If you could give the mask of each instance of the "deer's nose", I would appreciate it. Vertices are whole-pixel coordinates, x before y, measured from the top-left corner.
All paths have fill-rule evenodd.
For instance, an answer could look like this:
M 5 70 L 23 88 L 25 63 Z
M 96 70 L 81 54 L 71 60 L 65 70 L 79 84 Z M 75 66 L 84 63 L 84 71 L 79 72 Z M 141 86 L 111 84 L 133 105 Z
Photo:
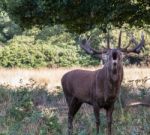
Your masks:
M 115 62 L 112 64 L 115 66 L 118 64 Z
M 113 60 L 113 65 L 114 67 L 117 66 L 117 60 Z

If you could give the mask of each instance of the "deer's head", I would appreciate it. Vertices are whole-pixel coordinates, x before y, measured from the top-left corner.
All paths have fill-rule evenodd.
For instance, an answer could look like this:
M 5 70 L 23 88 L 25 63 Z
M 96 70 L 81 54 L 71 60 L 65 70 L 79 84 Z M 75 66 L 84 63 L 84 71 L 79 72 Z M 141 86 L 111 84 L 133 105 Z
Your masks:
M 105 65 L 108 65 L 106 66 L 115 73 L 117 69 L 121 66 L 122 66 L 122 62 L 123 56 L 127 55 L 125 54 L 134 53 L 139 54 L 142 49 L 144 46 L 145 42 L 143 32 L 141 35 L 141 40 L 139 44 L 135 39 L 133 35 L 131 37 L 127 46 L 123 48 L 121 48 L 121 38 L 122 32 L 120 32 L 118 41 L 118 45 L 117 48 L 110 48 L 109 37 L 108 35 L 107 40 L 107 47 L 99 50 L 96 50 L 91 47 L 91 44 L 90 39 L 86 39 L 82 40 L 80 45 L 82 49 L 83 49 L 87 52 L 86 53 L 103 60 Z M 135 44 L 135 47 L 131 49 L 132 48 L 129 48 L 132 42 L 133 43 Z
M 112 49 L 108 50 L 108 51 L 106 55 L 108 56 L 106 56 L 107 58 L 105 65 L 107 66 L 109 70 L 110 70 L 115 74 L 116 74 L 118 69 L 122 67 L 122 52 L 120 50 L 116 49 Z

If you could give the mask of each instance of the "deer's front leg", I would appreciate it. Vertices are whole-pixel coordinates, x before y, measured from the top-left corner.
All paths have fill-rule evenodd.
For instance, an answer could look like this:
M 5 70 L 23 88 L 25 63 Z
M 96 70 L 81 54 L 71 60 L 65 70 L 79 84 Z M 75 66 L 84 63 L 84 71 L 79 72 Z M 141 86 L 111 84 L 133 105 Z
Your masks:
M 112 135 L 111 127 L 112 123 L 112 115 L 114 108 L 114 106 L 112 106 L 106 109 L 107 123 L 107 135 Z
M 99 132 L 100 121 L 99 114 L 99 107 L 98 106 L 94 106 L 93 110 L 94 108 L 94 113 L 96 121 L 96 129 L 98 135 Z

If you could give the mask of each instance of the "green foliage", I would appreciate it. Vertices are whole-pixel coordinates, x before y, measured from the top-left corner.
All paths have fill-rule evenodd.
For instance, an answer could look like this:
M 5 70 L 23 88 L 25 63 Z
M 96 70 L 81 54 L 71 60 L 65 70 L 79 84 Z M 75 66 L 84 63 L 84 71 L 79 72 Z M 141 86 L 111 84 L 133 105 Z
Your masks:
M 34 28 L 31 30 L 23 32 L 25 33 L 21 36 L 15 36 L 12 40 L 8 42 L 6 46 L 0 49 L 0 66 L 5 67 L 46 67 L 44 66 L 51 67 L 63 67 L 79 65 L 84 66 L 90 65 L 94 65 L 98 64 L 98 60 L 92 60 L 91 56 L 87 56 L 83 51 L 82 52 L 76 41 L 77 36 L 64 31 L 66 30 L 61 26 L 56 26 L 54 27 L 46 27 L 41 32 L 38 28 Z
M 4 127 L 1 131 L 2 134 L 8 134 L 6 135 L 16 134 L 14 135 L 26 134 L 30 135 L 35 134 L 43 135 L 48 134 L 55 135 L 59 133 L 60 133 L 60 129 L 61 127 L 58 119 L 55 113 L 51 111 L 47 113 L 44 112 L 44 107 L 43 105 L 43 109 L 39 109 L 38 106 L 37 102 L 40 102 L 40 105 L 48 104 L 49 100 L 49 95 L 45 89 L 36 87 L 35 89 L 31 87 L 25 88 L 21 87 L 19 88 L 15 91 L 6 87 L 1 86 L 0 88 L 1 102 L 0 101 L 1 106 L 0 125 L 0 127 Z M 4 114 L 1 113 L 4 112 Z M 41 97 L 40 99 L 38 98 Z
M 116 0 L 107 1 L 101 0 L 92 0 L 94 1 L 88 0 L 84 1 L 80 0 L 48 0 L 50 1 L 44 0 L 11 0 L 7 1 L 2 1 L 3 9 L 5 9 L 8 13 L 11 18 L 21 26 L 24 27 L 30 27 L 34 25 L 39 25 L 41 28 L 43 24 L 44 25 L 64 24 L 70 31 L 75 31 L 79 33 L 81 33 L 88 30 L 96 26 L 94 25 L 99 25 L 104 31 L 105 33 L 110 24 L 114 26 L 120 27 L 124 24 L 128 24 L 132 26 L 138 26 L 140 27 L 145 25 L 146 24 L 150 24 L 150 13 L 149 15 L 150 9 L 150 5 L 149 1 L 137 0 L 139 1 L 127 0 L 120 1 Z
M 7 42 L 4 47 L 0 48 L 0 66 L 3 67 L 21 67 L 25 68 L 34 67 L 34 68 L 41 67 L 63 67 L 80 66 L 84 66 L 99 65 L 99 60 L 92 57 L 88 55 L 81 49 L 79 45 L 80 43 L 79 39 L 81 38 L 82 39 L 86 37 L 84 36 L 91 36 L 92 47 L 98 49 L 106 46 L 105 34 L 98 28 L 95 28 L 79 36 L 77 34 L 69 33 L 64 26 L 60 25 L 56 25 L 52 27 L 47 26 L 40 30 L 39 28 L 35 27 L 29 30 L 24 31 L 21 35 L 17 35 L 12 39 Z M 126 28 L 122 29 L 124 30 L 122 37 L 122 45 L 127 45 L 127 44 L 129 40 L 129 33 L 132 31 L 137 39 L 138 43 L 140 40 L 140 34 L 141 29 L 136 29 L 134 28 L 130 30 Z M 117 46 L 119 29 L 114 28 L 110 31 L 111 45 L 112 48 Z M 149 37 L 149 33 L 145 31 L 145 37 L 146 45 L 144 53 L 141 53 L 141 55 L 149 55 L 149 44 L 150 42 Z M 135 59 L 139 56 L 135 56 L 136 57 L 132 60 L 134 61 L 138 61 Z M 129 64 L 131 64 L 126 61 L 125 63 Z M 133 45 L 130 46 L 134 47 Z
M 7 12 L 4 11 L 0 11 L 0 42 L 3 42 L 4 43 L 13 38 L 15 34 L 16 35 L 21 34 L 22 31 L 21 28 L 12 21 L 10 19 L 7 13 Z
M 3 48 L 2 47 L 0 58 L 0 65 L 4 67 L 42 67 L 46 66 L 51 67 L 63 67 L 77 65 L 81 64 L 82 65 L 88 65 L 89 63 L 82 62 L 82 60 L 88 61 L 84 59 L 86 58 L 81 59 L 79 55 L 76 46 L 67 46 L 67 44 L 65 48 L 65 45 L 61 47 L 50 45 L 29 45 L 31 46 L 25 45 L 20 45 L 16 44 L 18 45 L 10 45 Z M 90 59 L 92 58 L 88 57 L 86 57 Z
M 67 116 L 68 108 L 61 90 L 57 93 L 50 93 L 43 87 L 37 86 L 31 82 L 31 85 L 27 87 L 20 86 L 19 88 L 11 89 L 8 87 L 0 86 L 0 103 L 1 107 L 0 114 L 0 126 L 1 132 L 0 134 L 5 135 L 20 135 L 24 134 L 33 135 L 33 134 L 44 135 L 50 134 L 51 135 L 66 135 L 67 129 Z M 114 111 L 113 115 L 112 130 L 115 135 L 124 135 L 135 134 L 148 135 L 150 130 L 150 108 L 146 107 L 139 106 L 131 108 L 125 108 L 123 101 L 131 100 L 135 99 L 139 99 L 144 100 L 145 96 L 150 95 L 150 89 L 143 86 L 138 87 L 138 89 L 131 86 L 130 84 L 125 84 L 121 89 L 120 100 L 116 102 Z M 95 125 L 95 118 L 93 114 L 93 107 L 84 104 L 80 109 L 80 110 L 76 115 L 73 122 L 74 126 L 74 135 L 85 135 L 90 134 L 88 135 L 96 134 Z M 100 129 L 100 134 L 105 135 L 107 126 L 106 121 L 106 114 L 102 109 L 100 112 L 100 118 L 101 122 Z

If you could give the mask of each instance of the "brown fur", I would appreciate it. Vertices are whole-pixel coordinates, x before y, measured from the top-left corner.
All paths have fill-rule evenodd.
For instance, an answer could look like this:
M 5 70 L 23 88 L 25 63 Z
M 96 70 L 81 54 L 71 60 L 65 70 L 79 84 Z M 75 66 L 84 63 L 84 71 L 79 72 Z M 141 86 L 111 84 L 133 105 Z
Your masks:
M 121 53 L 120 51 L 116 49 L 112 49 L 108 54 L 108 58 L 107 62 L 102 69 L 99 69 L 95 71 L 79 70 L 74 70 L 67 73 L 63 76 L 62 81 L 61 79 L 63 89 L 69 109 L 68 116 L 68 135 L 72 135 L 73 124 L 72 126 L 73 119 L 76 113 L 79 109 L 82 104 L 83 103 L 87 103 L 93 106 L 94 114 L 95 114 L 96 122 L 97 134 L 99 131 L 99 127 L 100 123 L 99 116 L 99 111 L 102 107 L 106 110 L 107 120 L 108 135 L 111 135 L 112 111 L 113 113 L 114 104 L 119 93 L 120 87 L 123 77 L 123 73 L 122 60 Z M 112 58 L 112 56 L 113 52 L 117 53 L 117 59 L 116 64 L 114 67 L 114 62 Z

